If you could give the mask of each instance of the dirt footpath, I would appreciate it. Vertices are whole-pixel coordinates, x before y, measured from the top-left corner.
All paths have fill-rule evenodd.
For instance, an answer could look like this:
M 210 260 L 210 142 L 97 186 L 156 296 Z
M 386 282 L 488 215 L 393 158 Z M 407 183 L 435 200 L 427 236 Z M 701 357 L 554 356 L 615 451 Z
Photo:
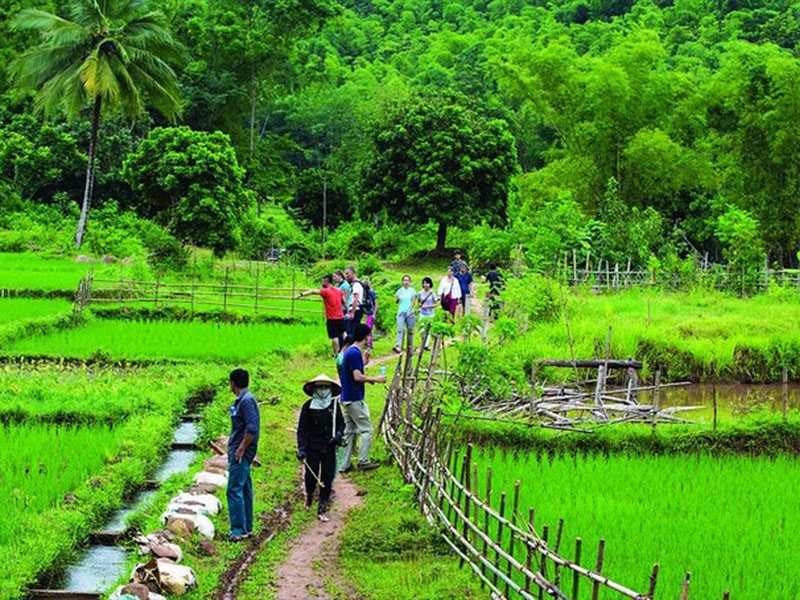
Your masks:
M 325 589 L 326 580 L 337 579 L 336 569 L 322 573 L 319 568 L 335 566 L 337 563 L 340 535 L 344 527 L 345 517 L 349 510 L 361 504 L 362 499 L 355 485 L 345 476 L 338 474 L 334 483 L 335 494 L 329 516 L 331 521 L 323 522 L 317 519 L 299 536 L 293 542 L 288 555 L 277 571 L 276 588 L 276 600 L 331 600 Z M 316 511 L 316 502 L 311 510 Z

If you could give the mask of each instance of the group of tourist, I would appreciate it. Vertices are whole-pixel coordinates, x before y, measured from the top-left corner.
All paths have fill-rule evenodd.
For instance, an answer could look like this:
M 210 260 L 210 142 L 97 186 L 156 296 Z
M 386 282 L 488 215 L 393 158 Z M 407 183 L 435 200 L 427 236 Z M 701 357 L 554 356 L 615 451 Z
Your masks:
M 365 384 L 386 383 L 385 368 L 376 376 L 368 376 L 364 370 L 369 362 L 377 298 L 368 281 L 359 280 L 353 267 L 324 276 L 320 288 L 303 292 L 300 297 L 316 294 L 323 299 L 327 333 L 336 362 L 338 380 L 320 374 L 304 384 L 303 390 L 309 399 L 301 406 L 297 430 L 297 456 L 304 466 L 304 483 L 307 507 L 311 507 L 315 492 L 319 487 L 318 518 L 327 522 L 333 483 L 337 472 L 349 472 L 354 468 L 353 455 L 357 437 L 359 448 L 355 468 L 368 471 L 379 466 L 369 459 L 373 431 L 369 408 L 365 400 Z M 229 474 L 227 495 L 231 528 L 229 537 L 231 541 L 245 540 L 253 534 L 253 489 L 250 471 L 258 445 L 260 422 L 257 402 L 249 390 L 249 374 L 241 368 L 230 373 L 230 388 L 236 400 L 230 408 L 231 432 L 228 443 Z M 406 336 L 413 347 L 413 332 L 418 322 L 433 318 L 439 305 L 451 319 L 471 313 L 475 287 L 472 273 L 460 253 L 456 253 L 437 289 L 429 276 L 422 278 L 420 292 L 413 288 L 410 275 L 403 276 L 400 288 L 395 292 L 397 334 L 395 352 L 401 352 Z M 493 265 L 485 278 L 490 287 L 487 296 L 490 313 L 498 308 L 503 279 Z

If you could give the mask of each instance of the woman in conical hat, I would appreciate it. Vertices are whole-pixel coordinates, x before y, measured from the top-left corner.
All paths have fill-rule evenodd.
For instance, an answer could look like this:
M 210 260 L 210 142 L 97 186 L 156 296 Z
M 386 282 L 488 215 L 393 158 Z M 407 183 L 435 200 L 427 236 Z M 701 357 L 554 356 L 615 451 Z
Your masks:
M 310 398 L 302 405 L 297 430 L 297 457 L 305 464 L 305 477 L 306 507 L 311 508 L 315 490 L 319 484 L 319 498 L 318 515 L 321 520 L 327 521 L 332 486 L 336 471 L 336 447 L 341 443 L 345 427 L 344 419 L 338 403 L 341 388 L 338 382 L 325 375 L 320 375 L 303 384 L 303 390 Z

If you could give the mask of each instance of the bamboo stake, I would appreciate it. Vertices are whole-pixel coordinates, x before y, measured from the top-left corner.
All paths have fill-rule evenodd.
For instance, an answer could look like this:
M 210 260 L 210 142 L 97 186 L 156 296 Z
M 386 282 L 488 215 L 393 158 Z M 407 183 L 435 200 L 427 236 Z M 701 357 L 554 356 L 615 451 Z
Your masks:
M 688 600 L 689 596 L 689 590 L 691 578 L 691 572 L 686 572 L 682 585 L 682 589 L 680 597 L 680 600 Z
M 562 539 L 563 530 L 564 524 L 564 519 L 560 517 L 558 524 L 555 543 L 553 550 L 557 555 L 560 551 L 560 547 Z M 560 587 L 560 566 L 557 562 L 554 567 L 554 583 L 556 587 Z
M 540 560 L 539 571 L 542 577 L 546 579 L 547 577 L 547 566 L 546 559 L 547 557 L 545 553 L 542 553 Z M 542 541 L 544 546 L 546 547 L 548 542 L 549 533 L 549 529 L 547 525 L 544 525 L 542 529 Z M 539 600 L 543 600 L 544 596 L 544 589 L 540 587 L 539 596 Z M 532 519 L 531 522 L 532 525 Z
M 598 545 L 597 562 L 596 560 L 595 572 L 598 574 L 602 574 L 603 564 L 604 560 L 605 540 L 601 538 Z M 593 584 L 592 595 L 592 600 L 598 600 L 599 595 L 600 583 L 596 580 Z
M 717 431 L 718 415 L 718 398 L 716 382 L 712 383 L 712 393 L 713 415 L 713 420 L 712 429 L 715 433 Z
M 521 484 L 520 480 L 516 480 L 514 486 L 513 500 L 511 517 L 510 517 L 512 525 L 517 525 L 517 518 L 519 507 L 520 488 Z M 514 553 L 515 537 L 514 532 L 511 531 L 508 554 L 513 557 Z M 511 572 L 511 563 L 509 562 L 507 566 L 507 574 L 510 578 Z M 509 588 L 507 583 L 506 588 L 506 597 L 509 593 Z
M 492 469 L 489 465 L 486 472 L 485 503 L 491 507 L 492 489 Z M 483 511 L 484 523 L 483 530 L 487 537 L 489 535 L 490 512 L 488 511 Z M 484 539 L 482 550 L 483 555 L 488 557 L 488 541 Z M 486 573 L 486 567 L 482 565 L 482 571 L 485 576 Z
M 647 596 L 648 600 L 652 600 L 654 599 L 657 581 L 659 570 L 659 563 L 654 563 L 651 574 L 649 580 L 649 588 Z
M 579 600 L 579 592 L 580 576 L 578 571 L 573 571 L 572 594 L 572 600 Z M 580 565 L 581 560 L 582 538 L 578 537 L 575 544 L 575 558 L 573 562 L 576 565 Z
M 497 542 L 498 546 L 502 546 L 503 538 L 503 530 L 506 502 L 506 492 L 501 492 L 499 512 L 500 519 L 498 519 L 497 534 Z M 495 547 L 494 552 L 495 557 L 494 560 L 495 572 L 493 580 L 493 583 L 496 587 L 498 583 L 498 578 L 497 571 L 499 570 L 500 558 L 498 547 Z
M 532 547 L 529 543 L 526 547 L 526 567 L 530 572 L 532 569 L 532 564 L 533 554 Z M 532 531 L 534 523 L 534 512 L 533 508 L 529 508 L 528 519 L 529 527 Z M 529 578 L 525 578 L 524 585 L 525 592 L 530 592 L 531 586 L 531 581 Z M 542 587 L 539 590 L 539 597 L 541 600 L 542 594 Z

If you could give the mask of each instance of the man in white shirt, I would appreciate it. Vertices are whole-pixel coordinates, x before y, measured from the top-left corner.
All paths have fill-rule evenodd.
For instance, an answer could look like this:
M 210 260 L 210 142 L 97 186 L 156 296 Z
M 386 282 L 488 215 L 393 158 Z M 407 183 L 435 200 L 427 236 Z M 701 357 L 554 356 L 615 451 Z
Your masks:
M 345 317 L 347 325 L 347 334 L 349 338 L 353 338 L 356 326 L 360 323 L 363 316 L 364 288 L 362 284 L 358 279 L 354 267 L 350 266 L 344 272 L 345 278 L 351 287 L 351 293 L 350 300 Z

